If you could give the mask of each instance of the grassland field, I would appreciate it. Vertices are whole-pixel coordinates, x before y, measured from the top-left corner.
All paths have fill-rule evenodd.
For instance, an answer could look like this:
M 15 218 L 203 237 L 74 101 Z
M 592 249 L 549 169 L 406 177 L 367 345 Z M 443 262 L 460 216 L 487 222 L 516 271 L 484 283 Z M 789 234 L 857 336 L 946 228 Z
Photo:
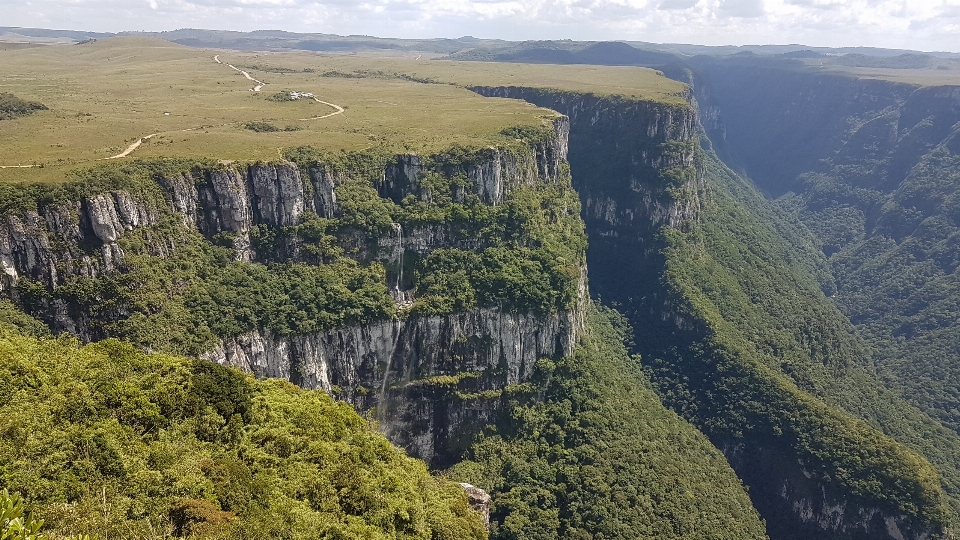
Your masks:
M 456 144 L 471 146 L 496 144 L 502 130 L 510 126 L 542 124 L 556 113 L 514 100 L 484 98 L 464 88 L 473 85 L 526 85 L 637 97 L 680 103 L 686 87 L 646 68 L 620 67 L 533 65 L 382 58 L 297 52 L 260 53 L 195 49 L 151 38 L 119 37 L 89 43 L 32 47 L 0 47 L 0 91 L 42 103 L 50 109 L 0 123 L 0 182 L 62 182 L 68 170 L 85 167 L 119 154 L 146 135 L 152 135 L 125 159 L 170 156 L 250 161 L 279 159 L 282 149 L 304 145 L 332 151 L 357 150 L 383 144 L 397 151 L 431 153 Z M 320 100 L 344 107 L 344 113 L 313 120 L 304 120 L 336 112 L 331 106 L 313 100 L 275 101 L 270 97 L 289 91 L 311 92 Z M 260 92 L 250 91 L 256 85 L 226 64 L 248 72 L 254 78 L 267 83 Z M 251 122 L 264 122 L 280 130 L 273 132 L 256 132 L 244 127 Z

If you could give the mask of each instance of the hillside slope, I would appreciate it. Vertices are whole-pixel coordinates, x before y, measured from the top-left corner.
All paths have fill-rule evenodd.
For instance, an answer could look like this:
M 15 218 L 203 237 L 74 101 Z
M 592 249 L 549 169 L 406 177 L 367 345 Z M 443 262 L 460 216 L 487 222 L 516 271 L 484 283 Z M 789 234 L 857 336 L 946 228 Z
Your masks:
M 469 450 L 468 459 L 453 468 L 452 475 L 488 489 L 493 497 L 491 539 L 525 538 L 556 539 L 604 537 L 609 539 L 658 538 L 744 539 L 766 537 L 763 524 L 738 480 L 732 475 L 722 454 L 702 435 L 674 413 L 663 407 L 641 370 L 638 356 L 630 357 L 623 343 L 632 331 L 624 318 L 611 310 L 593 308 L 589 314 L 587 328 L 581 342 L 573 354 L 557 362 L 542 360 L 531 383 L 510 393 L 498 419 Z
M 861 347 L 887 385 L 920 409 L 954 431 L 960 430 L 957 390 L 960 380 L 956 359 L 960 334 L 955 247 L 957 232 L 956 192 L 960 175 L 960 86 L 913 71 L 908 75 L 875 74 L 863 79 L 842 73 L 820 72 L 767 62 L 732 60 L 701 63 L 703 84 L 697 98 L 715 113 L 710 131 L 719 149 L 768 193 L 779 197 L 777 205 L 807 227 L 832 276 L 822 286 L 864 339 Z
M 337 403 L 324 392 L 304 390 L 280 380 L 256 381 L 233 370 L 202 361 L 140 352 L 113 339 L 82 347 L 74 340 L 26 337 L 4 323 L 0 329 L 0 434 L 0 485 L 21 492 L 37 516 L 46 521 L 45 531 L 52 535 L 83 534 L 102 537 L 151 538 L 314 538 L 319 535 L 339 538 L 480 539 L 487 536 L 479 513 L 472 511 L 462 488 L 455 483 L 431 477 L 423 464 L 407 456 L 374 431 L 347 403 Z
M 626 99 L 531 88 L 475 88 L 481 94 L 521 98 L 571 115 L 570 161 L 576 187 L 582 198 L 590 245 L 587 255 L 592 289 L 604 301 L 622 307 L 634 326 L 637 349 L 643 356 L 646 371 L 663 400 L 706 433 L 725 454 L 745 483 L 773 538 L 922 538 L 931 534 L 948 534 L 957 514 L 943 488 L 956 494 L 957 437 L 883 388 L 845 318 L 827 301 L 820 289 L 830 285 L 830 272 L 804 228 L 784 217 L 743 180 L 698 147 L 694 107 L 658 105 Z M 943 478 L 926 460 L 935 460 Z

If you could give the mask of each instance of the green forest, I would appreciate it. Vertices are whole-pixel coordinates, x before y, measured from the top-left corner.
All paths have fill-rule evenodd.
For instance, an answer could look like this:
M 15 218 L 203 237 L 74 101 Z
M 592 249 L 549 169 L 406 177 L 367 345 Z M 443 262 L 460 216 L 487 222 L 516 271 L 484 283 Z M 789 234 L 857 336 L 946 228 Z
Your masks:
M 841 313 L 824 296 L 815 275 L 823 276 L 822 261 L 808 232 L 781 216 L 741 178 L 709 156 L 705 157 L 710 197 L 702 223 L 687 233 L 666 230 L 666 279 L 684 316 L 697 328 L 693 332 L 674 331 L 674 342 L 657 341 L 657 356 L 648 360 L 653 380 L 665 402 L 680 410 L 717 443 L 760 444 L 787 449 L 827 485 L 880 505 L 896 505 L 903 513 L 951 526 L 958 510 L 958 438 L 885 388 L 873 372 L 865 347 Z
M 7 322 L 0 323 L 0 386 L 0 484 L 17 492 L 50 539 L 83 534 L 98 538 L 307 538 L 366 539 L 377 538 L 450 539 L 485 538 L 487 533 L 459 485 L 430 475 L 425 466 L 394 447 L 347 403 L 338 403 L 322 391 L 307 391 L 281 380 L 257 381 L 236 371 L 199 360 L 145 353 L 114 339 L 82 346 L 73 338 L 29 337 Z
M 725 460 L 701 433 L 661 404 L 641 369 L 640 358 L 629 354 L 624 344 L 633 332 L 624 318 L 609 308 L 595 307 L 590 310 L 587 333 L 573 354 L 557 362 L 541 360 L 531 381 L 504 394 L 500 418 L 485 430 L 468 452 L 467 459 L 446 473 L 487 489 L 493 497 L 491 539 L 618 539 L 649 538 L 766 539 L 765 526 L 753 508 L 745 490 Z

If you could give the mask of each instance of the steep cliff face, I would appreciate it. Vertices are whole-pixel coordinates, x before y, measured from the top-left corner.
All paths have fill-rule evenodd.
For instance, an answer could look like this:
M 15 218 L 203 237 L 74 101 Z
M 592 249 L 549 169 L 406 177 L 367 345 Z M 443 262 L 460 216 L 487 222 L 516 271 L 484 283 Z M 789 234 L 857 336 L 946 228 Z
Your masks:
M 864 339 L 853 357 L 865 356 L 887 386 L 896 392 L 897 411 L 893 415 L 861 395 L 845 404 L 848 410 L 866 411 L 891 434 L 921 450 L 937 466 L 956 509 L 960 460 L 956 451 L 960 421 L 956 389 L 960 381 L 960 371 L 951 360 L 955 355 L 958 330 L 956 237 L 958 232 L 957 189 L 960 172 L 960 92 L 957 85 L 927 86 L 933 82 L 918 77 L 916 84 L 878 80 L 865 80 L 827 70 L 806 70 L 772 62 L 746 61 L 701 61 L 713 99 L 728 134 L 723 150 L 769 194 L 779 197 L 777 204 L 806 226 L 835 286 L 827 294 L 852 324 L 849 330 Z M 917 409 L 930 416 L 911 426 L 912 433 L 903 433 L 902 417 Z
M 783 459 L 783 450 L 774 443 L 769 445 L 727 447 L 723 449 L 730 462 L 747 484 L 752 486 L 751 499 L 766 520 L 771 538 L 847 538 L 859 540 L 868 540 L 880 538 L 925 540 L 934 536 L 928 524 L 902 512 L 891 511 L 870 501 L 828 488 L 816 478 L 816 473 L 806 469 L 803 463 L 777 462 Z M 769 483 L 770 476 L 777 478 L 776 486 Z
M 773 283 L 755 273 L 757 267 L 773 276 L 793 276 L 807 266 L 803 255 L 776 247 L 777 237 L 793 229 L 773 216 L 754 217 L 743 205 L 758 195 L 744 184 L 735 188 L 698 145 L 696 106 L 671 106 L 534 89 L 508 88 L 474 88 L 482 95 L 519 98 L 566 113 L 571 119 L 570 167 L 581 199 L 590 242 L 588 256 L 593 293 L 624 310 L 636 328 L 637 346 L 664 401 L 701 428 L 722 451 L 749 488 L 752 500 L 766 521 L 772 538 L 864 539 L 869 538 L 925 538 L 942 532 L 944 513 L 941 488 L 928 477 L 932 469 L 903 447 L 819 400 L 842 401 L 829 393 L 847 377 L 875 390 L 881 386 L 876 380 L 841 366 L 853 362 L 846 349 L 823 353 L 804 341 L 796 352 L 781 349 L 791 340 L 816 332 L 826 345 L 834 331 L 844 334 L 842 322 L 815 306 L 823 298 L 812 277 Z M 751 310 L 776 312 L 786 304 L 775 297 L 796 290 L 812 304 L 790 304 L 802 321 L 783 314 L 759 325 L 785 332 L 772 338 L 757 332 Z M 700 110 L 708 110 L 714 130 L 724 130 L 723 117 L 715 103 L 700 103 Z M 738 312 L 737 272 L 744 274 L 740 285 L 754 304 Z M 844 476 L 873 478 L 891 488 L 869 489 Z M 771 230 L 757 235 L 753 223 L 771 218 Z M 838 441 L 834 432 L 821 432 L 823 424 L 851 436 L 848 442 Z M 864 454 L 851 459 L 843 448 L 862 445 Z M 739 244 L 752 255 L 738 260 Z M 900 493 L 897 484 L 914 486 Z
M 396 315 L 390 320 L 374 320 L 308 334 L 281 333 L 258 327 L 240 335 L 224 336 L 203 357 L 236 366 L 263 377 L 282 377 L 308 388 L 322 388 L 374 414 L 387 435 L 417 456 L 442 465 L 452 462 L 497 405 L 499 392 L 528 378 L 540 357 L 559 358 L 571 352 L 582 328 L 587 276 L 582 261 L 572 261 L 580 269 L 576 297 L 569 309 L 532 312 L 484 307 L 444 315 L 416 315 L 409 312 L 417 297 L 410 266 L 439 249 L 482 250 L 488 242 L 443 222 L 415 221 L 404 227 L 395 222 L 382 233 L 346 225 L 325 234 L 357 264 L 386 266 L 384 281 L 396 303 Z M 198 239 L 232 247 L 234 261 L 252 264 L 325 264 L 325 257 L 304 251 L 297 227 L 307 219 L 325 218 L 332 223 L 342 215 L 336 187 L 359 178 L 351 163 L 314 161 L 298 165 L 290 162 L 191 167 L 174 174 L 157 175 L 145 184 L 91 194 L 79 200 L 38 201 L 35 209 L 7 214 L 0 229 L 0 292 L 20 302 L 58 332 L 69 332 L 91 341 L 112 335 L 92 323 L 87 310 L 56 295 L 59 288 L 121 275 L 126 271 L 124 244 L 139 257 L 163 257 L 198 247 Z M 514 189 L 569 182 L 566 161 L 569 120 L 559 116 L 534 139 L 499 148 L 453 151 L 432 156 L 400 155 L 374 158 L 373 200 L 379 196 L 397 207 L 411 196 L 429 206 L 438 178 L 457 187 L 452 200 L 479 200 L 479 205 L 495 206 L 504 203 Z M 120 306 L 106 315 L 118 321 L 130 316 L 129 307 Z M 273 231 L 287 240 L 270 243 L 262 239 Z
M 677 105 L 530 88 L 506 87 L 474 87 L 474 91 L 486 96 L 520 99 L 561 112 L 570 118 L 570 147 L 569 160 L 575 188 L 580 194 L 589 241 L 587 256 L 592 294 L 619 303 L 618 309 L 629 315 L 639 309 L 651 309 L 649 302 L 637 303 L 641 299 L 658 293 L 657 283 L 663 267 L 658 232 L 663 227 L 682 227 L 698 219 L 704 191 L 702 172 L 696 160 L 697 136 L 697 117 L 693 105 Z
M 584 323 L 581 310 L 544 315 L 504 313 L 493 309 L 479 309 L 466 313 L 386 321 L 303 336 L 282 336 L 258 331 L 227 340 L 203 357 L 221 364 L 235 366 L 261 377 L 276 377 L 290 380 L 303 387 L 324 389 L 357 406 L 358 410 L 374 410 L 381 430 L 394 442 L 418 457 L 432 462 L 436 466 L 450 466 L 470 443 L 474 432 L 487 424 L 498 405 L 502 389 L 528 380 L 539 358 L 561 358 L 571 353 Z

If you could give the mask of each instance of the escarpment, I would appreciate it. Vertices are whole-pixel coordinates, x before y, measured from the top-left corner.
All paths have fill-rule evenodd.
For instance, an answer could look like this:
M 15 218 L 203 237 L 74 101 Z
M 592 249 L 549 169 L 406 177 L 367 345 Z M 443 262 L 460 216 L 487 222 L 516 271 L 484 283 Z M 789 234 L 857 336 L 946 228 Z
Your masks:
M 865 361 L 842 316 L 826 302 L 815 277 L 824 267 L 795 225 L 767 205 L 755 190 L 699 147 L 695 106 L 648 103 L 616 97 L 606 98 L 550 90 L 500 87 L 472 89 L 484 95 L 523 99 L 570 116 L 570 167 L 582 201 L 590 244 L 587 256 L 593 294 L 625 311 L 635 328 L 636 347 L 661 398 L 707 434 L 750 488 L 750 495 L 774 539 L 928 538 L 948 534 L 951 511 L 934 469 L 923 458 L 836 405 L 857 402 L 867 405 L 850 409 L 876 425 L 877 419 L 897 417 L 890 407 L 898 408 L 911 428 L 884 427 L 914 442 L 928 420 L 887 391 L 864 367 Z M 710 111 L 712 127 L 722 131 L 722 111 L 713 103 L 699 104 Z
M 589 241 L 587 256 L 592 294 L 618 302 L 618 309 L 629 315 L 637 309 L 657 310 L 655 301 L 636 306 L 636 300 L 658 294 L 657 283 L 664 263 L 659 253 L 663 246 L 657 235 L 662 227 L 684 228 L 698 219 L 704 193 L 702 165 L 697 162 L 697 116 L 690 103 L 668 104 L 616 97 L 606 97 L 532 88 L 508 87 L 474 87 L 474 91 L 486 96 L 521 99 L 563 113 L 570 118 L 570 165 L 575 187 L 580 195 Z
M 687 531 L 736 530 L 734 515 L 744 516 L 744 537 L 763 537 L 763 527 L 727 466 L 733 465 L 774 539 L 948 538 L 957 502 L 943 490 L 954 481 L 950 437 L 934 470 L 925 437 L 939 428 L 880 384 L 847 322 L 822 293 L 832 276 L 805 229 L 709 153 L 695 105 L 672 97 L 664 102 L 519 87 L 475 87 L 484 96 L 522 99 L 564 113 L 541 126 L 504 129 L 492 146 L 448 149 L 432 155 L 396 154 L 380 148 L 331 155 L 306 147 L 290 149 L 278 163 L 146 162 L 100 167 L 65 188 L 38 188 L 23 198 L 5 203 L 0 236 L 0 291 L 53 329 L 93 341 L 116 336 L 144 349 L 190 355 L 329 392 L 366 413 L 392 441 L 443 469 L 467 457 L 464 480 L 491 481 L 507 501 L 490 509 L 495 526 L 540 528 L 537 518 L 508 525 L 509 516 L 540 516 L 573 509 L 550 525 L 559 535 L 600 531 L 619 522 L 581 513 L 595 499 L 639 524 L 655 519 L 679 538 Z M 617 348 L 615 363 L 586 337 L 587 265 L 594 294 L 625 312 L 634 330 L 606 313 L 607 339 L 632 339 L 643 361 Z M 703 497 L 722 507 L 704 478 L 722 478 L 723 492 L 740 494 L 722 523 L 692 523 L 682 501 Z M 594 457 L 606 440 L 619 448 L 599 461 L 609 472 L 629 461 L 631 485 L 594 491 Z M 649 471 L 682 469 L 708 455 L 712 461 L 688 488 L 665 477 L 657 489 L 630 491 L 650 480 Z M 685 434 L 682 453 L 664 449 L 636 456 L 666 425 Z M 631 403 L 661 415 L 660 424 L 617 429 Z M 701 93 L 710 130 L 727 130 L 724 109 Z M 686 419 L 665 415 L 660 400 Z M 889 132 L 880 119 L 869 133 Z M 721 455 L 689 427 L 699 428 Z M 610 372 L 591 377 L 593 367 Z
M 239 165 L 195 164 L 152 171 L 139 180 L 103 188 L 93 183 L 40 198 L 30 207 L 9 211 L 0 230 L 0 263 L 3 267 L 2 292 L 58 332 L 70 332 L 88 341 L 120 336 L 147 348 L 195 354 L 266 377 L 282 377 L 308 388 L 321 388 L 374 415 L 384 432 L 411 453 L 439 465 L 452 463 L 497 406 L 500 391 L 528 379 L 537 360 L 570 354 L 582 329 L 586 286 L 579 215 L 566 164 L 567 119 L 559 116 L 547 126 L 513 138 L 500 147 L 462 149 L 430 156 L 377 154 L 328 160 L 299 148 L 286 162 Z M 529 302 L 501 296 L 497 280 L 514 279 L 511 264 L 525 264 L 527 277 L 546 280 L 547 288 Z M 475 262 L 466 285 L 438 283 L 428 266 L 450 255 Z M 296 288 L 297 280 L 319 279 L 335 289 L 318 299 L 310 286 L 286 292 L 263 289 L 265 278 L 271 287 Z M 539 251 L 551 246 L 542 236 L 556 237 L 569 254 L 560 266 Z M 505 211 L 516 217 L 509 244 L 497 230 L 484 233 Z M 214 298 L 233 293 L 250 301 L 249 308 L 223 305 Z M 153 326 L 181 336 L 173 339 L 150 333 Z M 552 215 L 541 217 L 539 205 L 550 202 Z M 160 297 L 146 299 L 155 286 Z

